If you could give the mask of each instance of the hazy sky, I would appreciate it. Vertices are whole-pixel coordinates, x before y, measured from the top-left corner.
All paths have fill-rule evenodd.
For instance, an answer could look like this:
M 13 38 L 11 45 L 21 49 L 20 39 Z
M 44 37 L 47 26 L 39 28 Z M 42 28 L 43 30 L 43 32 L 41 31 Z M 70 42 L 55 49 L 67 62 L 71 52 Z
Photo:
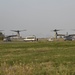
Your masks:
M 35 35 L 38 37 L 48 37 L 52 35 L 53 34 L 55 33 L 51 32 L 52 29 L 62 29 L 65 31 L 60 31 L 60 33 L 66 33 L 67 30 L 70 34 L 71 33 L 71 29 L 75 29 L 75 0 L 0 0 L 0 30 L 4 30 L 6 31 L 2 31 L 6 34 L 17 34 L 14 32 L 9 31 L 12 30 L 20 30 L 25 29 L 28 31 L 22 32 L 21 33 L 22 36 Z M 73 31 L 72 31 L 73 33 L 75 32 Z

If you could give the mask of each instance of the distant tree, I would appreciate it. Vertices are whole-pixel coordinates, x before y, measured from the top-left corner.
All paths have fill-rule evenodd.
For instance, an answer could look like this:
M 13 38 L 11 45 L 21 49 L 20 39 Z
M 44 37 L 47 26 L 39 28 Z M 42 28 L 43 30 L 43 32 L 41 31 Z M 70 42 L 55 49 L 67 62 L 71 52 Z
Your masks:
M 3 40 L 4 36 L 4 35 L 1 31 L 0 33 L 0 40 Z

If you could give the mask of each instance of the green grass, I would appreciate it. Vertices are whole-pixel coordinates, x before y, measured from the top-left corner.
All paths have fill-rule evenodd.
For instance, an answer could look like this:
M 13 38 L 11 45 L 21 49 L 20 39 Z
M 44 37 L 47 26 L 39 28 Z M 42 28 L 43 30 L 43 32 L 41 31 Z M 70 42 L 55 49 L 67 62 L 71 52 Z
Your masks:
M 75 42 L 71 41 L 65 41 L 63 42 L 12 42 L 2 43 L 1 41 L 0 46 L 0 75 L 75 75 Z

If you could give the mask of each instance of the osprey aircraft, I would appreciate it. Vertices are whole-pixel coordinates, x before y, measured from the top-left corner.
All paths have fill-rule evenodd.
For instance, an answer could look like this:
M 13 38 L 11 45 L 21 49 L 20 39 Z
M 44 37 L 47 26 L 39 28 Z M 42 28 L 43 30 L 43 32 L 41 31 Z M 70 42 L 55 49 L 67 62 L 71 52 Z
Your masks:
M 0 40 L 7 41 L 11 41 L 11 37 L 16 37 L 18 35 L 6 35 L 1 32 L 4 30 L 0 30 Z
M 16 37 L 18 35 L 7 35 L 6 37 L 5 35 L 3 41 L 7 41 L 5 42 L 11 41 L 11 37 Z
M 61 30 L 54 29 L 56 30 L 52 30 L 55 32 L 55 37 L 57 40 L 57 36 L 63 36 L 65 41 L 67 40 L 71 40 L 72 41 L 73 40 L 73 36 L 75 36 L 75 34 L 68 34 L 68 31 L 67 34 L 58 34 L 57 32 Z
M 12 30 L 10 31 L 17 32 L 17 37 L 20 38 L 21 38 L 20 33 L 20 32 L 25 31 L 27 30 Z

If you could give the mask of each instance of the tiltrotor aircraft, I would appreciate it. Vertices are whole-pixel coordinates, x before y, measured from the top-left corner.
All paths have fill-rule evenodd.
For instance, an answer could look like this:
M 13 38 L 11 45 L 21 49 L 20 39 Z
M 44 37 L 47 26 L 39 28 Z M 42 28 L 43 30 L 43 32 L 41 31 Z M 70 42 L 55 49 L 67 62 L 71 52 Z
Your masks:
M 4 30 L 0 30 L 0 39 L 4 41 L 11 41 L 11 37 L 16 37 L 18 35 L 6 35 L 1 32 Z
M 20 33 L 20 32 L 25 31 L 27 30 L 12 30 L 10 31 L 17 32 L 17 37 L 20 38 L 21 38 Z
M 67 34 L 58 34 L 57 32 L 61 30 L 54 29 L 53 31 L 55 32 L 55 37 L 57 40 L 57 36 L 61 36 L 62 37 L 63 35 L 65 42 L 67 40 L 71 40 L 72 41 L 73 40 L 73 36 L 75 36 L 75 34 L 68 34 L 68 31 Z
M 18 35 L 7 35 L 6 37 L 5 35 L 3 41 L 11 41 L 11 37 L 16 37 Z

